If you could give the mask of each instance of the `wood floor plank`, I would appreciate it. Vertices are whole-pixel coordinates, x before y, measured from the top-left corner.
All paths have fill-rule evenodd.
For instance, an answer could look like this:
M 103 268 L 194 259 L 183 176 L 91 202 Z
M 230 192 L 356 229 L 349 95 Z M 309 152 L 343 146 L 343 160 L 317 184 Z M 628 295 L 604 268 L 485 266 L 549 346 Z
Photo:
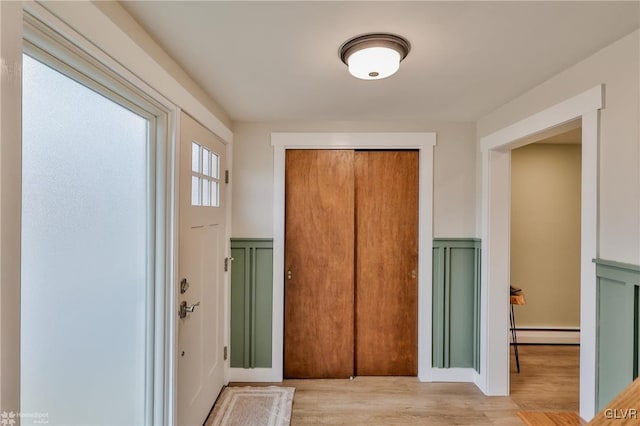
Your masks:
M 344 379 L 304 380 L 286 380 L 280 385 L 296 387 L 291 420 L 291 425 L 427 425 L 520 426 L 524 424 L 518 415 L 521 411 L 558 412 L 578 412 L 579 346 L 521 346 L 520 347 L 521 374 L 515 373 L 515 362 L 512 358 L 511 385 L 511 397 L 487 397 L 472 383 L 421 383 L 414 377 L 356 377 L 352 380 Z
M 587 423 L 581 419 L 577 413 L 573 412 L 518 412 L 518 416 L 522 419 L 527 426 L 577 426 L 586 425 Z
M 519 424 L 516 416 L 517 406 L 506 397 L 498 398 L 486 398 L 474 385 L 455 383 L 422 383 L 413 377 L 357 377 L 352 380 L 335 380 L 317 381 L 295 380 L 287 381 L 287 386 L 296 386 L 296 397 L 294 403 L 292 421 L 292 425 L 327 424 L 356 424 L 369 425 L 384 424 L 483 425 L 494 425 L 492 419 L 485 414 L 484 410 L 501 410 L 510 412 L 515 424 Z
M 515 370 L 515 361 L 512 350 L 511 359 L 511 389 L 510 397 L 524 411 L 552 411 L 579 412 L 579 346 L 553 346 L 519 345 L 521 371 L 518 375 Z

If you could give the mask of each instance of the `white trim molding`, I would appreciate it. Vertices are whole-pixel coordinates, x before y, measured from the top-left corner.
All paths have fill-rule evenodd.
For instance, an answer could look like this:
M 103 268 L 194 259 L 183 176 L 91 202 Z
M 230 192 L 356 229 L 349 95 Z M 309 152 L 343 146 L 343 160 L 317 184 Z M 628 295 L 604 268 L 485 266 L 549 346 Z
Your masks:
M 471 368 L 432 368 L 430 374 L 430 382 L 459 382 L 474 383 L 478 374 L 475 369 Z
M 229 372 L 230 382 L 281 382 L 283 378 L 281 369 L 273 368 L 229 368 Z
M 121 68 L 132 74 L 186 112 L 215 134 L 226 144 L 233 141 L 233 132 L 133 39 L 92 2 L 45 2 L 39 3 L 27 1 L 24 5 L 24 9 L 45 23 L 60 31 L 61 35 L 68 37 L 69 28 L 73 29 L 70 39 L 84 50 L 93 54 L 93 50 L 100 50 L 100 55 L 93 55 L 98 59 L 108 56 L 110 60 L 104 64 L 110 68 L 116 63 L 119 69 L 115 70 L 118 74 L 122 74 Z M 57 21 L 64 21 L 66 26 L 57 25 Z M 82 35 L 85 40 L 78 38 L 76 32 Z
M 596 277 L 593 259 L 598 257 L 597 237 L 598 233 L 598 165 L 599 111 L 603 107 L 604 85 L 599 85 L 480 139 L 482 159 L 482 198 L 481 221 L 482 248 L 481 317 L 481 366 L 477 384 L 486 395 L 509 395 L 509 377 L 508 288 L 510 280 L 510 172 L 511 150 L 531 142 L 533 136 L 575 120 L 581 120 L 582 132 L 581 249 L 580 415 L 583 419 L 590 420 L 595 414 L 596 388 Z
M 436 144 L 436 134 L 432 132 L 423 133 L 271 133 L 271 143 L 274 148 L 274 190 L 273 303 L 272 367 L 270 371 L 243 372 L 242 377 L 245 381 L 259 381 L 266 377 L 271 381 L 281 381 L 283 377 L 284 311 L 284 244 L 285 220 L 285 158 L 287 149 L 414 149 L 419 151 L 419 241 L 418 312 L 418 378 L 422 381 L 429 381 L 434 379 L 432 364 L 432 252 L 433 230 L 433 149 Z M 231 379 L 241 378 L 232 370 Z M 453 379 L 458 376 L 452 372 L 450 378 Z
M 580 345 L 580 329 L 562 329 L 556 328 L 552 329 L 538 328 L 533 329 L 523 328 L 517 328 L 516 331 L 518 344 L 551 345 Z
M 8 412 L 20 412 L 20 317 L 21 244 L 22 150 L 21 143 L 22 129 L 22 3 L 0 1 L 0 190 L 0 379 L 0 410 Z

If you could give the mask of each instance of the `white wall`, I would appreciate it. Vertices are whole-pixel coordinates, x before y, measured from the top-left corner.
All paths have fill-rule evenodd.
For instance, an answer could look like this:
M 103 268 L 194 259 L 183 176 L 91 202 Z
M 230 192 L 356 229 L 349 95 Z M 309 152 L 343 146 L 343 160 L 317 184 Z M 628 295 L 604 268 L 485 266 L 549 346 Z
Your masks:
M 228 115 L 217 102 L 208 95 L 192 79 L 150 36 L 126 11 L 118 2 L 110 1 L 99 1 L 94 3 L 100 10 L 124 32 L 128 34 L 132 41 L 141 47 L 177 81 L 211 112 L 227 127 L 231 128 L 231 121 Z
M 475 233 L 475 124 L 466 122 L 419 122 L 413 121 L 373 122 L 284 122 L 266 123 L 238 122 L 234 124 L 233 198 L 233 223 L 232 236 L 237 237 L 273 237 L 273 150 L 271 146 L 271 132 L 437 132 L 437 144 L 434 151 L 434 237 L 473 237 Z
M 86 49 L 95 49 L 96 45 L 101 52 L 98 56 L 107 55 L 118 63 L 106 65 L 155 98 L 162 97 L 167 100 L 171 108 L 178 106 L 218 136 L 226 143 L 233 141 L 233 134 L 226 123 L 228 117 L 210 97 L 171 59 L 117 3 L 89 2 L 48 1 L 37 4 L 26 2 L 24 7 L 46 23 L 52 23 L 57 26 L 58 18 L 72 29 L 63 31 L 63 35 L 74 39 L 79 36 L 85 39 L 79 43 Z M 104 62 L 110 61 L 96 58 Z
M 478 138 L 482 137 L 602 83 L 605 83 L 605 106 L 601 113 L 599 193 L 599 258 L 640 265 L 640 59 L 640 31 L 639 29 L 522 95 L 479 120 L 477 124 Z

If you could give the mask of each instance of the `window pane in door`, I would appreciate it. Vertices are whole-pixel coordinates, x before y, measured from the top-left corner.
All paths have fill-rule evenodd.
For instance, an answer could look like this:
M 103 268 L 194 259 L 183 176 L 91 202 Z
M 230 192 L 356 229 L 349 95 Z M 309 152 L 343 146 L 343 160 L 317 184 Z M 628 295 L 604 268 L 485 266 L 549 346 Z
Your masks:
M 219 157 L 216 153 L 211 153 L 212 158 L 211 161 L 212 165 L 212 169 L 211 176 L 214 178 L 219 179 Z
M 210 171 L 211 155 L 209 150 L 203 147 L 202 149 L 203 167 L 202 173 L 207 176 L 210 176 Z
M 203 196 L 202 205 L 205 206 L 211 206 L 211 181 L 208 179 L 203 179 L 203 188 L 202 192 Z
M 201 180 L 200 178 L 196 176 L 192 176 L 192 180 L 191 191 L 192 195 L 191 197 L 193 206 L 197 206 L 201 205 L 201 197 L 200 186 Z
M 213 183 L 212 181 L 212 201 L 211 205 L 215 207 L 219 207 L 220 205 L 219 186 L 219 182 L 214 181 Z
M 201 149 L 200 145 L 194 142 L 192 142 L 192 171 L 198 173 L 201 171 L 201 163 L 200 159 Z
M 114 425 L 145 424 L 147 334 L 146 330 L 148 266 L 148 185 L 148 120 L 28 56 L 24 56 L 23 93 L 23 141 L 21 393 L 22 425 L 42 423 L 42 418 L 29 418 L 28 413 L 45 413 L 49 425 L 105 424 Z

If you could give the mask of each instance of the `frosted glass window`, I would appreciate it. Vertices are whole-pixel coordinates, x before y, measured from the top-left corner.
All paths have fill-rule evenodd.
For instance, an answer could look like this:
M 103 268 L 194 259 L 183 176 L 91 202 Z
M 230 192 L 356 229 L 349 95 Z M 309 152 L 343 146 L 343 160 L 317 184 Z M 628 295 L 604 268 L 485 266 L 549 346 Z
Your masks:
M 194 206 L 219 207 L 219 155 L 202 146 L 195 142 L 192 142 L 192 185 L 191 189 L 192 195 L 192 200 L 191 204 Z
M 23 57 L 23 160 L 22 229 L 21 408 L 23 425 L 42 423 L 42 417 L 28 417 L 34 413 L 45 414 L 48 425 L 84 425 L 88 424 L 145 425 L 147 337 L 147 287 L 152 278 L 148 274 L 150 220 L 148 216 L 148 120 L 28 56 Z

